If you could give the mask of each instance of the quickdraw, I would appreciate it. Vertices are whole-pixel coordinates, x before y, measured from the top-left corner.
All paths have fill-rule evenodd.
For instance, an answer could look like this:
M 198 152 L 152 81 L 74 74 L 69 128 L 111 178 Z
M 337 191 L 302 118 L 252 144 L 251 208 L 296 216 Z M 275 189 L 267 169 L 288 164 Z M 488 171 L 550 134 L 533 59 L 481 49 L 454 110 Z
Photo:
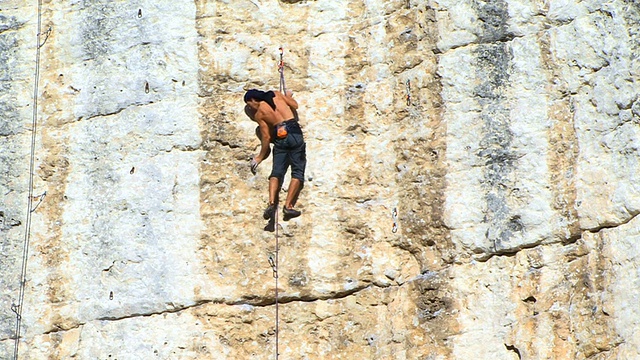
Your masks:
M 38 48 L 40 48 L 45 45 L 45 44 L 49 37 L 52 31 L 52 27 L 50 25 L 49 27 L 45 33 L 44 32 L 45 37 L 43 41 L 40 44 L 39 42 Z M 43 34 L 39 33 L 38 33 L 38 39 Z
M 278 274 L 274 258 L 272 255 L 269 255 L 268 260 L 270 265 L 272 269 L 274 279 L 278 277 Z
M 398 229 L 398 223 L 397 214 L 398 216 L 397 208 L 394 207 L 392 212 L 393 224 L 392 229 L 392 233 L 396 233 Z
M 30 212 L 34 212 L 38 207 L 44 200 L 47 194 L 46 191 L 43 194 L 36 196 L 33 197 L 33 200 L 38 200 L 38 202 L 30 211 Z
M 20 305 L 14 304 L 12 303 L 10 307 L 12 312 L 14 312 L 19 320 L 21 317 L 19 310 Z
M 284 51 L 283 47 L 279 47 L 280 57 L 280 59 L 278 63 L 278 68 L 280 76 L 280 92 L 284 93 L 286 90 L 284 74 L 284 66 L 283 57 Z
M 411 94 L 410 81 L 409 78 L 406 82 L 406 105 L 409 106 L 411 105 Z

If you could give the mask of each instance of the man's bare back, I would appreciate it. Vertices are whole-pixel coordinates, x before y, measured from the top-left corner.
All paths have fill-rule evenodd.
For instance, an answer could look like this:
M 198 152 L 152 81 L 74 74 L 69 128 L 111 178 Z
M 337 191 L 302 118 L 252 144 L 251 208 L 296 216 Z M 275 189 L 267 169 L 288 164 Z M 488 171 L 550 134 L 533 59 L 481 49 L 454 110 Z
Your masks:
M 290 93 L 283 95 L 278 91 L 274 91 L 275 96 L 273 99 L 276 109 L 272 109 L 270 105 L 265 102 L 260 102 L 254 119 L 259 123 L 263 121 L 271 128 L 280 123 L 294 118 L 294 114 L 292 109 L 297 109 L 298 105 L 296 101 L 291 97 Z
M 269 156 L 270 149 L 269 145 L 272 139 L 273 128 L 278 124 L 295 118 L 294 110 L 298 109 L 298 103 L 292 96 L 291 91 L 286 91 L 284 95 L 278 91 L 273 91 L 273 105 L 275 105 L 275 109 L 266 101 L 261 101 L 250 98 L 244 100 L 251 110 L 244 109 L 252 120 L 258 123 L 261 143 L 261 149 L 259 154 L 253 159 L 251 168 L 253 173 L 261 162 Z M 255 112 L 252 117 L 251 112 Z

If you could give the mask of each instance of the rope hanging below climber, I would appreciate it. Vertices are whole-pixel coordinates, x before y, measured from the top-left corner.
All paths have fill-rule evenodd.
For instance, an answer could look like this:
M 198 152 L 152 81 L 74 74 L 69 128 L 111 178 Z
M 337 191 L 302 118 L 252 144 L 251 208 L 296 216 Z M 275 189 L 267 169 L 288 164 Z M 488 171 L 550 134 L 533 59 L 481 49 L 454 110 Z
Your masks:
M 36 52 L 34 78 L 33 107 L 30 151 L 29 170 L 28 197 L 25 224 L 25 235 L 23 245 L 23 251 L 18 302 L 11 305 L 11 309 L 16 315 L 16 322 L 14 344 L 13 360 L 18 360 L 19 356 L 19 349 L 22 326 L 22 316 L 24 308 L 24 304 L 25 290 L 27 278 L 29 245 L 31 238 L 31 226 L 32 214 L 44 200 L 46 196 L 46 192 L 38 196 L 33 196 L 35 164 L 35 151 L 36 145 L 39 83 L 40 61 L 40 50 L 44 45 L 48 39 L 52 29 L 50 26 L 44 35 L 41 30 L 42 24 L 42 0 L 38 1 L 37 14 Z M 34 208 L 33 202 L 39 200 Z M 43 35 L 45 40 L 40 40 Z

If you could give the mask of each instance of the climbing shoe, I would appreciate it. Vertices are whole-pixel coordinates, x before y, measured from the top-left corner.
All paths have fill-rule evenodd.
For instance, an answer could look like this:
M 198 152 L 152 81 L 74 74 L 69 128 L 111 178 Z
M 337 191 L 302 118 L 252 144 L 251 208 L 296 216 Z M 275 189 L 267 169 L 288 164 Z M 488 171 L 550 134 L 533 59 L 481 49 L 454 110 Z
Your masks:
M 264 210 L 263 214 L 263 218 L 266 220 L 269 220 L 273 218 L 275 209 L 275 204 L 271 204 Z
M 283 207 L 283 219 L 284 221 L 288 221 L 289 219 L 297 217 L 301 215 L 301 212 L 297 210 L 293 209 L 289 209 L 285 207 Z
M 275 219 L 272 219 L 268 221 L 267 225 L 264 228 L 263 227 L 264 231 L 273 232 L 275 231 Z

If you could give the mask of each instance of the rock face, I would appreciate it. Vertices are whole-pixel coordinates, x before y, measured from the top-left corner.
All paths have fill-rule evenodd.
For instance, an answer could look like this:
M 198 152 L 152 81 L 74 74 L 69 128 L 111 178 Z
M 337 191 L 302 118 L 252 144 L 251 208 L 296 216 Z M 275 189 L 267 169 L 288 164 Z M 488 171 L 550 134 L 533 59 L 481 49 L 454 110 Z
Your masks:
M 216 0 L 176 1 L 43 1 L 40 8 L 41 35 L 38 39 L 38 9 L 34 1 L 6 0 L 0 4 L 0 299 L 0 359 L 15 356 L 16 310 L 21 310 L 19 359 L 273 359 L 278 348 L 281 359 L 631 359 L 640 357 L 640 274 L 637 269 L 640 258 L 640 154 L 640 6 L 633 0 L 595 1 L 451 0 L 336 1 Z M 301 106 L 299 113 L 307 144 L 307 173 L 299 204 L 304 216 L 282 223 L 278 231 L 278 313 L 276 317 L 276 284 L 270 260 L 276 256 L 276 234 L 263 230 L 270 159 L 251 175 L 248 159 L 260 149 L 253 122 L 245 116 L 242 97 L 247 88 L 278 89 L 278 48 L 283 45 L 286 82 Z M 35 70 L 38 45 L 40 53 L 37 83 Z M 36 128 L 32 128 L 36 92 Z

